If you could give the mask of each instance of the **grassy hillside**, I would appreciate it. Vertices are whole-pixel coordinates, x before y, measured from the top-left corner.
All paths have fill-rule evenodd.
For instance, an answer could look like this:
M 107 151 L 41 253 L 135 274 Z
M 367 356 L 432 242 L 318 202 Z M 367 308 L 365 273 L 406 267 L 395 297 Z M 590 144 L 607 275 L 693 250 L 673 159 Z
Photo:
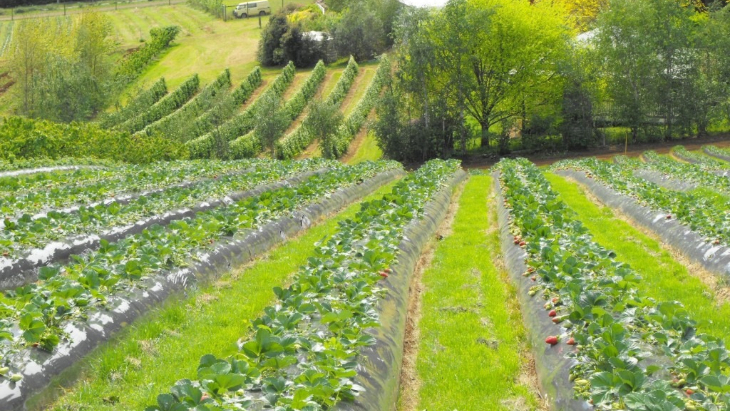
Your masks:
M 149 37 L 150 28 L 172 25 L 178 25 L 183 29 L 170 51 L 148 69 L 134 84 L 130 85 L 130 90 L 136 90 L 157 81 L 161 77 L 165 77 L 169 87 L 175 88 L 193 73 L 199 73 L 203 85 L 212 80 L 226 68 L 230 68 L 234 84 L 244 78 L 256 65 L 256 54 L 260 30 L 257 17 L 243 20 L 235 19 L 223 21 L 201 11 L 182 4 L 174 4 L 169 6 L 128 8 L 106 11 L 114 26 L 114 36 L 119 48 L 119 55 L 133 50 L 142 45 Z M 2 56 L 7 40 L 12 34 L 12 22 L 1 21 L 0 26 L 0 75 L 8 70 Z M 0 113 L 6 114 L 11 110 L 9 94 L 13 90 L 0 94 Z M 266 78 L 279 72 L 279 69 L 263 71 Z M 271 3 L 274 12 L 281 7 L 281 2 L 277 1 Z M 311 3 L 311 0 L 295 1 L 299 4 Z M 284 4 L 293 3 L 293 0 L 285 0 Z M 268 16 L 261 23 L 266 24 Z

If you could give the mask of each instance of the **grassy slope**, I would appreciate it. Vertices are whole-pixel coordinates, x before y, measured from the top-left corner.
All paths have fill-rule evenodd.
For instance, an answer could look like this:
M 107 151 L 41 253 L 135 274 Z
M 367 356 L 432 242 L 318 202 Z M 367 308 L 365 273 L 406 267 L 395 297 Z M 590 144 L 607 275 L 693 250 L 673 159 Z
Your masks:
M 659 242 L 642 233 L 636 228 L 616 216 L 610 208 L 597 206 L 587 198 L 583 189 L 577 184 L 556 175 L 548 173 L 546 175 L 553 188 L 570 207 L 578 213 L 579 218 L 590 231 L 596 241 L 603 246 L 616 252 L 618 260 L 629 264 L 641 274 L 643 279 L 638 286 L 641 292 L 660 301 L 675 300 L 680 301 L 698 323 L 698 330 L 724 339 L 726 344 L 730 344 L 730 304 L 721 305 L 712 291 L 688 271 L 687 267 L 681 264 L 662 248 Z
M 361 130 L 359 134 L 365 133 L 364 134 L 362 141 L 357 148 L 357 150 L 351 157 L 347 158 L 346 163 L 354 165 L 364 161 L 381 159 L 383 156 L 382 150 L 378 147 L 376 138 L 373 132 L 368 130 Z M 361 137 L 357 136 L 355 140 Z
M 504 410 L 523 409 L 525 403 L 533 410 L 537 402 L 527 386 L 520 384 L 520 373 L 525 364 L 526 341 L 520 313 L 516 304 L 515 293 L 503 268 L 494 264 L 500 252 L 499 231 L 496 227 L 496 214 L 487 202 L 493 203 L 493 198 L 489 196 L 492 186 L 491 176 L 472 176 L 464 189 L 452 227 L 453 233 L 438 243 L 431 266 L 424 272 L 422 281 L 424 288 L 417 371 L 421 383 L 418 407 L 406 409 L 435 411 Z
M 148 87 L 161 77 L 165 77 L 169 89 L 174 89 L 194 73 L 199 73 L 203 85 L 211 81 L 226 68 L 231 68 L 232 84 L 239 84 L 257 64 L 256 55 L 260 31 L 257 18 L 239 20 L 235 19 L 225 22 L 196 9 L 191 8 L 184 4 L 168 6 L 136 8 L 105 12 L 109 17 L 114 27 L 113 37 L 117 41 L 120 52 L 136 48 L 143 44 L 142 39 L 149 39 L 149 29 L 173 24 L 180 26 L 182 30 L 174 45 L 159 61 L 146 70 L 138 80 L 129 86 L 127 90 L 136 90 Z M 10 91 L 0 96 L 0 111 L 5 112 L 10 110 Z M 280 72 L 280 68 L 262 70 L 265 78 L 272 78 Z M 314 0 L 285 0 L 284 3 L 308 4 Z M 274 1 L 270 4 L 275 13 L 281 6 L 281 1 Z M 2 62 L 0 62 L 0 74 L 4 71 Z M 268 20 L 268 16 L 263 19 L 264 26 Z
M 47 409 L 60 410 L 78 409 L 99 410 L 139 410 L 154 403 L 157 395 L 168 390 L 178 379 L 194 377 L 200 356 L 210 353 L 223 357 L 237 353 L 236 342 L 246 331 L 246 322 L 259 316 L 264 308 L 274 301 L 272 287 L 283 284 L 308 258 L 315 242 L 335 232 L 338 221 L 352 217 L 360 208 L 355 203 L 340 214 L 279 247 L 254 263 L 224 276 L 213 284 L 205 285 L 199 290 L 189 291 L 185 298 L 170 301 L 138 321 L 115 337 L 113 342 L 105 344 L 88 356 L 73 373 L 81 373 L 81 380 L 69 389 L 62 389 L 65 395 L 49 406 L 37 397 L 31 410 Z M 381 188 L 367 199 L 380 197 L 391 190 L 393 183 Z M 54 381 L 65 380 L 67 376 L 63 375 Z

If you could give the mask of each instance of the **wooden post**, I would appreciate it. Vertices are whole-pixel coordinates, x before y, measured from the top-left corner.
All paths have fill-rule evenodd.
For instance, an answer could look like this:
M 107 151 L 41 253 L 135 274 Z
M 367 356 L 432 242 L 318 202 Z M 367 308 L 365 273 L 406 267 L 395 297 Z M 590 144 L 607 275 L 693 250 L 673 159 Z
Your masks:
M 260 13 L 258 17 L 259 23 L 259 28 L 262 28 L 262 18 Z

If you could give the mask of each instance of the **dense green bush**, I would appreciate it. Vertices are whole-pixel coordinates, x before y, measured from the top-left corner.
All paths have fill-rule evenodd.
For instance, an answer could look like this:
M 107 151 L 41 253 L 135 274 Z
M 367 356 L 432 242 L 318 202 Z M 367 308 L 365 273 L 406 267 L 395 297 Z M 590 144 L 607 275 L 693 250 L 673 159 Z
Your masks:
M 143 129 L 148 125 L 172 113 L 181 107 L 195 95 L 199 89 L 200 80 L 197 74 L 195 74 L 177 89 L 156 103 L 148 110 L 137 116 L 132 118 L 116 127 L 119 130 L 134 133 Z
M 165 49 L 167 48 L 180 32 L 180 27 L 176 26 L 169 26 L 161 28 L 154 28 L 150 30 L 151 39 L 146 44 L 136 51 L 130 54 L 120 62 L 115 71 L 116 76 L 128 79 L 132 79 L 138 76 L 147 65 Z
M 325 57 L 325 50 L 323 45 L 318 41 L 304 35 L 304 31 L 299 23 L 290 23 L 286 10 L 281 10 L 272 16 L 262 33 L 258 48 L 258 61 L 265 66 L 280 66 L 291 60 L 298 68 L 309 67 Z
M 56 123 L 44 120 L 36 120 L 19 117 L 8 117 L 0 125 L 0 159 L 5 160 L 42 158 L 87 157 L 138 163 L 187 158 L 187 153 L 184 147 L 177 143 L 160 137 L 136 137 L 128 133 L 102 129 L 97 123 Z
M 150 88 L 139 93 L 125 106 L 116 111 L 102 115 L 99 120 L 99 124 L 105 128 L 110 128 L 122 123 L 142 113 L 148 109 L 167 94 L 168 90 L 164 78 L 160 78 L 157 82 L 153 84 Z

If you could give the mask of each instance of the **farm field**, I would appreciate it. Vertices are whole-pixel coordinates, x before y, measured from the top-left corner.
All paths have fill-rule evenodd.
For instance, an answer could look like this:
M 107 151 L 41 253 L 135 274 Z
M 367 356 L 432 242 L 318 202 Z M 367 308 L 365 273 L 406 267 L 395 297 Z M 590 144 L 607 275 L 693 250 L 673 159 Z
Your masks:
M 163 76 L 170 87 L 176 87 L 183 83 L 192 73 L 197 73 L 203 83 L 211 82 L 225 69 L 229 69 L 234 81 L 242 80 L 256 65 L 256 53 L 260 30 L 257 18 L 223 21 L 199 10 L 181 3 L 170 5 L 158 5 L 151 7 L 134 7 L 103 11 L 109 18 L 113 26 L 113 38 L 117 45 L 120 55 L 140 47 L 143 41 L 149 40 L 151 29 L 174 25 L 181 27 L 181 32 L 177 37 L 172 48 L 155 65 L 144 72 L 128 89 L 130 93 L 146 88 Z M 9 47 L 15 21 L 0 21 L 0 74 L 5 73 L 3 56 Z M 6 114 L 10 109 L 9 93 L 3 91 L 0 95 L 0 113 Z M 275 77 L 280 70 L 276 69 L 266 69 L 263 74 L 265 78 Z M 272 2 L 272 9 L 275 13 L 281 6 L 281 2 Z M 308 4 L 311 0 L 296 1 L 296 4 Z M 70 16 L 50 18 L 70 20 Z M 0 77 L 0 87 L 6 83 Z M 286 0 L 284 5 L 294 1 Z
M 727 149 L 711 146 L 695 152 L 676 146 L 668 156 L 647 151 L 638 160 L 619 156 L 611 162 L 592 159 L 566 160 L 542 169 L 524 159 L 503 160 L 490 170 L 464 174 L 457 162 L 434 160 L 407 174 L 397 162 L 364 161 L 352 166 L 324 159 L 281 161 L 254 158 L 233 161 L 199 160 L 137 166 L 79 160 L 5 168 L 0 178 L 0 199 L 4 215 L 0 283 L 3 289 L 2 372 L 0 399 L 3 409 L 181 409 L 252 409 L 283 404 L 292 409 L 326 409 L 338 403 L 397 410 L 437 409 L 496 410 L 646 410 L 647 401 L 673 409 L 726 410 L 729 402 L 730 289 L 727 285 L 728 247 Z M 395 358 L 383 368 L 375 358 Z
M 725 85 L 730 7 L 698 17 L 673 2 L 615 0 L 596 22 L 595 42 L 580 54 L 562 12 L 550 2 L 453 2 L 446 10 L 397 14 L 393 4 L 379 0 L 361 8 L 330 1 L 324 19 L 315 7 L 273 21 L 285 27 L 270 54 L 292 53 L 281 41 L 296 41 L 296 28 L 328 27 L 336 50 L 324 49 L 301 70 L 299 53 L 275 61 L 256 52 L 262 35 L 256 18 L 224 21 L 179 2 L 104 10 L 113 25 L 116 58 L 151 43 L 120 69 L 123 94 L 102 103 L 79 123 L 10 115 L 0 127 L 0 411 L 267 411 L 730 411 L 730 142 L 720 140 L 729 123 Z M 346 38 L 354 42 L 369 38 L 382 42 L 377 52 L 350 53 L 339 50 Z M 659 45 L 669 46 L 690 64 L 659 70 L 667 55 L 654 59 Z M 18 24 L 0 17 L 0 66 Z M 0 112 L 5 113 L 13 82 L 0 67 Z M 172 27 L 150 39 L 149 30 L 173 25 L 181 30 L 169 49 Z M 646 17 L 670 15 L 677 27 L 661 27 Z M 72 28 L 69 17 L 55 15 L 58 33 Z M 680 67 L 684 73 L 654 88 L 663 74 Z M 697 59 L 680 44 L 702 47 L 707 59 Z M 664 28 L 684 33 L 653 44 Z M 623 138 L 623 155 L 608 146 Z

